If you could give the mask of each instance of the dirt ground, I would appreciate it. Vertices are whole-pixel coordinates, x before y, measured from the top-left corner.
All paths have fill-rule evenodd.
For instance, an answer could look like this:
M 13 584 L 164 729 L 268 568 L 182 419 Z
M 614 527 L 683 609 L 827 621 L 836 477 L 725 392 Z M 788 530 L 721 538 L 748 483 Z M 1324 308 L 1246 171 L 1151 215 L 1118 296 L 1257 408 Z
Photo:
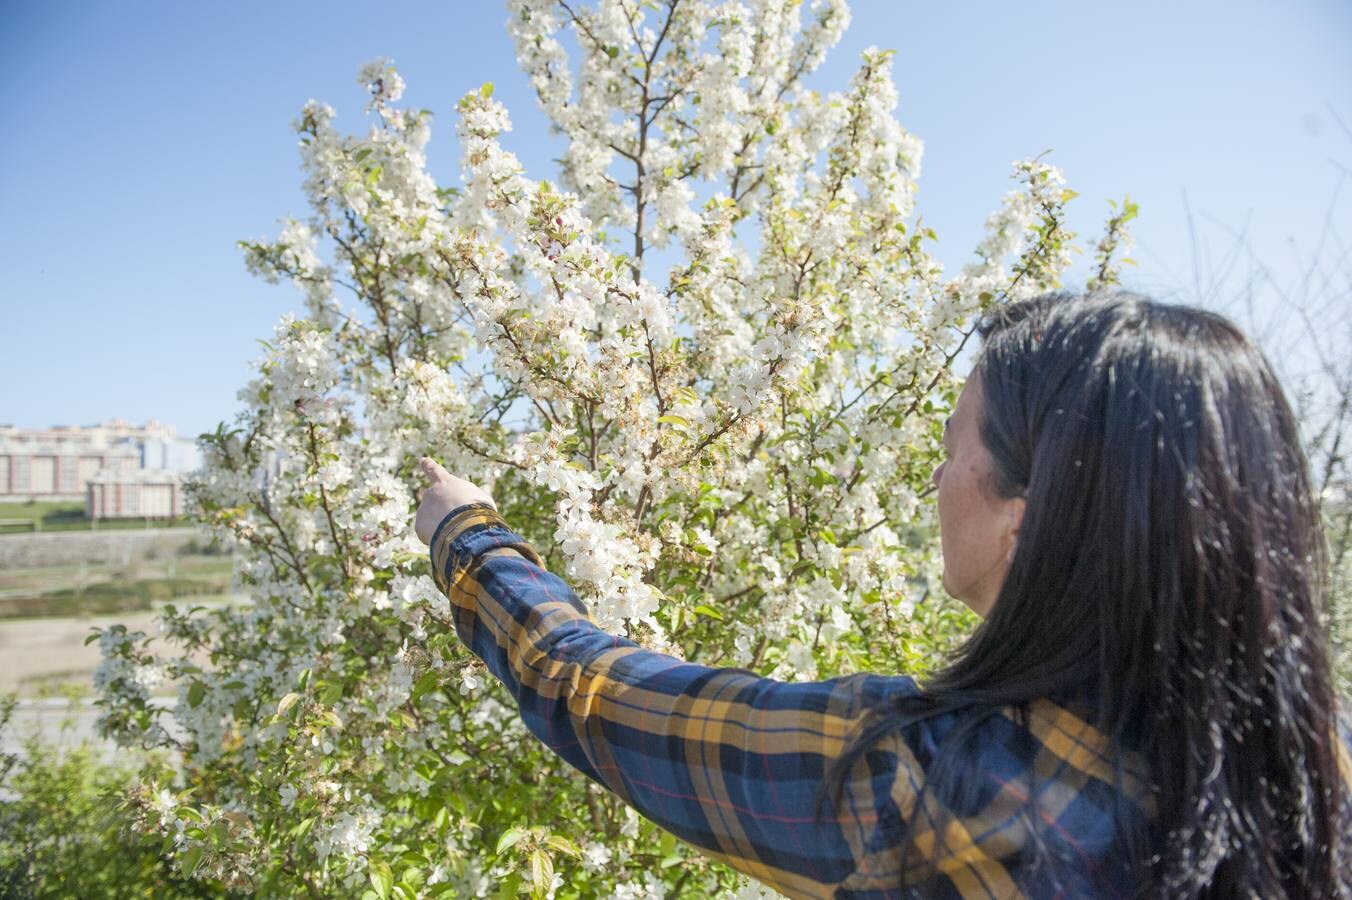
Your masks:
M 156 634 L 155 613 L 133 612 L 106 617 L 88 618 L 47 618 L 0 620 L 0 693 L 16 693 L 23 697 L 35 696 L 64 683 L 80 683 L 90 687 L 92 674 L 101 660 L 98 644 L 84 645 L 84 639 L 96 629 L 120 622 L 135 630 L 143 630 L 148 634 Z
M 106 615 L 12 618 L 0 616 L 0 695 L 16 694 L 19 700 L 8 727 L 0 733 L 0 752 L 23 754 L 27 737 L 40 736 L 44 747 L 65 748 L 92 742 L 92 746 L 112 756 L 119 752 L 112 742 L 99 739 L 94 728 L 99 710 L 93 704 L 92 674 L 102 661 L 98 643 L 84 644 L 93 629 L 119 623 L 153 636 L 157 634 L 156 611 L 129 611 Z M 0 613 L 16 597 L 43 596 L 52 591 L 86 588 L 104 582 L 133 582 L 139 579 L 204 578 L 230 569 L 229 557 L 201 555 L 187 545 L 201 536 L 194 529 L 161 529 L 146 535 L 135 531 L 120 533 L 0 536 Z M 180 606 L 211 605 L 243 599 L 218 596 L 184 596 L 172 601 Z M 174 686 L 164 683 L 152 703 L 173 705 Z M 69 687 L 79 689 L 74 697 L 62 689 Z

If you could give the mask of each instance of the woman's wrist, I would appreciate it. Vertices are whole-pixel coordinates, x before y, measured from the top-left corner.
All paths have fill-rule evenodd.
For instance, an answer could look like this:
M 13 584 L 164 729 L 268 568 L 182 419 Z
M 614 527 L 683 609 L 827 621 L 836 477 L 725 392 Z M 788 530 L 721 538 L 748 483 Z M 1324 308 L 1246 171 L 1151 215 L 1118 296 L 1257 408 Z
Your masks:
M 442 522 L 454 511 L 474 503 L 496 510 L 496 505 L 488 492 L 471 482 L 452 475 L 433 460 L 425 457 L 420 463 L 421 469 L 430 482 L 429 486 L 423 491 L 415 519 L 415 530 L 420 540 L 429 545 Z

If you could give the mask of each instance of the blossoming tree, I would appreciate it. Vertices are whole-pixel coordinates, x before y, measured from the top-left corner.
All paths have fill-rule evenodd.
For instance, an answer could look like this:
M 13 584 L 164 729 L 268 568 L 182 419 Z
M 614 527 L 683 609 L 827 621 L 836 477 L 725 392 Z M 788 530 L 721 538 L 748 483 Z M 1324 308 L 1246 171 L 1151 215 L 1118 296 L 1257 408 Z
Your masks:
M 825 96 L 802 85 L 849 23 L 843 0 L 602 0 L 590 9 L 569 0 L 510 0 L 509 29 L 545 113 L 567 142 L 556 184 L 529 179 L 503 141 L 509 118 L 488 85 L 458 103 L 464 186 L 440 188 L 424 170 L 430 114 L 398 107 L 404 82 L 383 59 L 361 69 L 373 125 L 365 136 L 338 134 L 328 105 L 310 101 L 296 123 L 312 212 L 271 243 L 243 243 L 250 269 L 304 290 L 305 315 L 284 317 L 243 396 L 245 413 L 202 439 L 207 461 L 192 489 L 198 515 L 237 551 L 246 606 L 164 613 L 165 657 L 119 625 L 100 635 L 106 660 L 97 675 L 104 730 L 124 743 L 170 747 L 182 757 L 185 790 L 147 781 L 133 796 L 140 826 L 160 833 L 182 871 L 229 887 L 288 894 L 622 896 L 710 896 L 739 885 L 734 874 L 685 850 L 529 740 L 505 697 L 460 646 L 411 527 L 417 458 L 426 454 L 491 490 L 503 514 L 575 588 L 601 626 L 681 657 L 796 680 L 857 670 L 921 670 L 965 617 L 931 592 L 936 566 L 924 519 L 943 415 L 955 393 L 954 363 L 983 307 L 1055 287 L 1071 250 L 1061 207 L 1070 196 L 1056 170 L 1035 160 L 1015 166 L 1019 185 L 992 216 L 972 264 L 951 276 L 933 259 L 913 205 L 922 145 L 896 122 L 889 53 L 869 50 L 845 91 Z M 1097 280 L 1109 281 L 1125 218 L 1118 216 L 1100 247 Z M 151 702 L 159 679 L 177 686 L 172 708 Z

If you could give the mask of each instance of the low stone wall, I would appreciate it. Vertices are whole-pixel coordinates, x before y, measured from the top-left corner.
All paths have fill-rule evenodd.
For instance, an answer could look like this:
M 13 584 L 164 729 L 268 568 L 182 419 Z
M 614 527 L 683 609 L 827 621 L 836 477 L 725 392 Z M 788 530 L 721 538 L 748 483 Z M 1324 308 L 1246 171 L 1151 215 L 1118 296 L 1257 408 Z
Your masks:
M 103 531 L 75 531 L 0 535 L 0 569 L 39 567 L 75 564 L 82 560 L 89 563 L 121 564 L 149 556 L 169 556 L 194 539 L 205 545 L 208 539 L 204 528 L 179 528 L 123 529 Z

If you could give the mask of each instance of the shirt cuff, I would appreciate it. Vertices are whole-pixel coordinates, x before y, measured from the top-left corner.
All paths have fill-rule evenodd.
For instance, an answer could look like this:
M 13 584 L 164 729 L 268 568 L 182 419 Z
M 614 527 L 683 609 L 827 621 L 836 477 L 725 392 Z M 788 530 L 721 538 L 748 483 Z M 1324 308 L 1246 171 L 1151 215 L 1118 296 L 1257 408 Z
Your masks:
M 476 501 L 452 509 L 433 532 L 429 548 L 434 579 L 443 591 L 448 591 L 454 572 L 473 561 L 476 551 L 487 550 L 489 547 L 476 547 L 472 537 L 487 528 L 498 526 L 506 530 L 507 524 L 492 504 Z
M 513 533 L 493 505 L 482 501 L 476 501 L 456 508 L 445 516 L 434 532 L 429 549 L 433 566 L 434 579 L 441 590 L 449 595 L 450 586 L 473 564 L 476 557 L 494 548 L 507 547 L 515 549 L 530 562 L 543 568 L 543 562 L 533 548 L 519 536 Z

